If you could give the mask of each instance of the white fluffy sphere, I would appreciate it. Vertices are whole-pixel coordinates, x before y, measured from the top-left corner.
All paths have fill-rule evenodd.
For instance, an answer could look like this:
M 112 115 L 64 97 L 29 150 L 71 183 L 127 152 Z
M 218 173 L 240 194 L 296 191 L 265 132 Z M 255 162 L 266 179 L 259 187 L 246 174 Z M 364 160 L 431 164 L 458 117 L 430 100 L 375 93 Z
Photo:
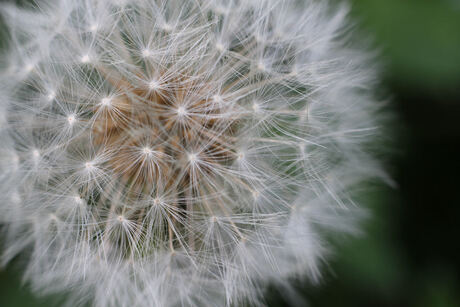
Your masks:
M 28 259 L 25 277 L 38 292 L 70 291 L 72 306 L 90 301 L 95 306 L 223 306 L 241 303 L 262 304 L 263 289 L 269 282 L 284 284 L 292 276 L 320 277 L 320 264 L 329 248 L 323 234 L 329 230 L 347 233 L 355 231 L 354 220 L 361 214 L 350 193 L 355 186 L 381 172 L 364 147 L 375 133 L 378 104 L 372 97 L 375 76 L 370 55 L 349 45 L 345 7 L 331 8 L 326 1 L 306 1 L 131 0 L 47 0 L 27 9 L 3 4 L 0 11 L 9 29 L 9 49 L 2 55 L 0 117 L 0 213 L 5 239 L 2 258 L 4 264 L 20 253 Z

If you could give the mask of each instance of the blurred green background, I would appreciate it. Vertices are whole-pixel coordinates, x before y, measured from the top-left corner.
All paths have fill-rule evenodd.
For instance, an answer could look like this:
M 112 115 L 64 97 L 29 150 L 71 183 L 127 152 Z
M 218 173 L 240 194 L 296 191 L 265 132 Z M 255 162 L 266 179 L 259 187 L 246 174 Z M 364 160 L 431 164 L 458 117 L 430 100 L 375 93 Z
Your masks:
M 358 238 L 350 238 L 336 245 L 335 255 L 325 268 L 325 277 L 321 285 L 313 286 L 304 281 L 298 283 L 298 291 L 306 300 L 305 306 L 392 306 L 451 307 L 460 306 L 459 226 L 460 208 L 459 190 L 460 148 L 460 0 L 352 0 L 352 14 L 359 22 L 359 28 L 373 36 L 375 47 L 380 50 L 384 71 L 382 87 L 392 100 L 391 105 L 398 117 L 394 128 L 396 139 L 391 158 L 386 161 L 387 168 L 399 187 L 373 186 L 365 197 L 374 215 L 364 223 L 365 235 Z M 56 298 L 35 298 L 26 287 L 21 286 L 20 275 L 13 267 L 0 272 L 0 307 L 30 306 L 60 306 Z M 267 306 L 291 306 L 276 289 L 271 289 L 267 296 Z

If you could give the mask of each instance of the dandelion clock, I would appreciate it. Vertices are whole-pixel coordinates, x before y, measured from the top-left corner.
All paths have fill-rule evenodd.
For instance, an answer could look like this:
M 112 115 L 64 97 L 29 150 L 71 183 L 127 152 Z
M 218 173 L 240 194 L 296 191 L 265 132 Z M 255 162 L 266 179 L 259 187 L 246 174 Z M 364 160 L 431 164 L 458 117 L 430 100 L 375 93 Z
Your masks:
M 355 220 L 363 214 L 351 191 L 360 183 L 382 173 L 365 146 L 375 138 L 380 104 L 372 96 L 375 80 L 372 56 L 350 43 L 346 7 L 331 7 L 326 1 L 110 0 L 38 0 L 30 6 L 1 5 L 0 13 L 7 28 L 7 46 L 1 56 L 0 89 L 0 214 L 3 242 L 1 259 L 3 266 L 18 256 L 25 260 L 24 278 L 37 293 L 67 292 L 69 306 L 211 306 L 264 305 L 263 294 L 269 284 L 288 286 L 292 278 L 301 277 L 316 281 L 321 277 L 321 266 L 329 250 L 329 233 L 356 233 Z

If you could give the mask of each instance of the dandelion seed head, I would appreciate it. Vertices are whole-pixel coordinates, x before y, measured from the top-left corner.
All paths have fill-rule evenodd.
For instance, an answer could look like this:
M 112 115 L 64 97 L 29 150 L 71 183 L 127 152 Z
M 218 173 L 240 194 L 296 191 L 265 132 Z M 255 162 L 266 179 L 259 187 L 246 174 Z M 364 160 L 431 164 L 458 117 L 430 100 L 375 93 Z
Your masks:
M 0 6 L 10 33 L 11 50 L 4 55 L 15 60 L 1 71 L 0 132 L 0 213 L 7 252 L 1 260 L 5 263 L 25 251 L 26 278 L 36 289 L 48 292 L 73 292 L 68 305 L 127 306 L 231 306 L 248 303 L 263 307 L 262 295 L 268 283 L 288 285 L 290 276 L 305 276 L 317 282 L 327 251 L 327 232 L 353 233 L 354 215 L 359 215 L 359 206 L 351 193 L 356 185 L 381 172 L 365 145 L 373 138 L 379 109 L 372 93 L 375 82 L 371 56 L 348 41 L 347 7 L 331 8 L 328 2 L 311 1 L 125 0 L 111 1 L 59 0 L 53 1 L 37 0 L 36 11 L 12 6 Z

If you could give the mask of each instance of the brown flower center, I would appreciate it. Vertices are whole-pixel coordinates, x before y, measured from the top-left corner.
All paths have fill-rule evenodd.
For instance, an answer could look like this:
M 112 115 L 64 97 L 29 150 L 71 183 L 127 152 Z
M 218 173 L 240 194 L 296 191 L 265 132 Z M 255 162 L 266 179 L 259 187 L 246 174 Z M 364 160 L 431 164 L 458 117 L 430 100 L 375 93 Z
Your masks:
M 96 115 L 92 130 L 92 143 L 110 153 L 109 166 L 134 193 L 151 193 L 152 188 L 183 190 L 195 189 L 194 185 L 204 176 L 213 176 L 215 171 L 236 158 L 232 146 L 232 138 L 235 128 L 235 121 L 230 118 L 231 108 L 220 95 L 214 94 L 211 88 L 204 83 L 191 81 L 183 78 L 163 84 L 158 81 L 151 81 L 143 87 L 134 87 L 125 82 L 108 78 L 111 84 L 116 86 L 121 94 L 101 99 L 95 110 Z

